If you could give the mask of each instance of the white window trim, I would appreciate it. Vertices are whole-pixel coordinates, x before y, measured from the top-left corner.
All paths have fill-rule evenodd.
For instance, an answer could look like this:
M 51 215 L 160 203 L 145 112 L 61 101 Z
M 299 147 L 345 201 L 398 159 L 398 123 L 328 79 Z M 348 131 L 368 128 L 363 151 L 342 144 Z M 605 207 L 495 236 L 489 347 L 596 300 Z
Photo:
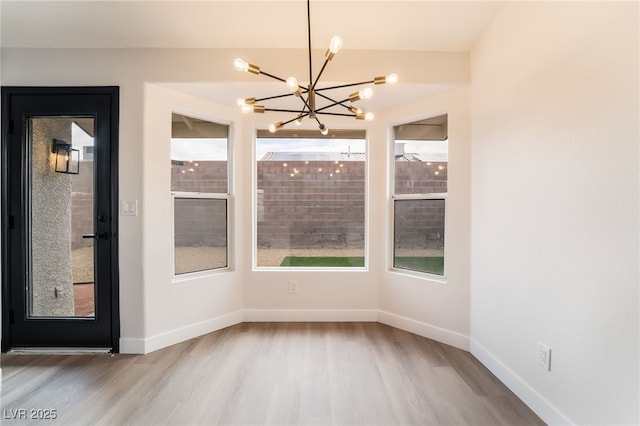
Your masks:
M 387 138 L 389 142 L 387 146 L 389 162 L 388 188 L 389 200 L 388 206 L 389 210 L 388 234 L 389 238 L 388 245 L 389 249 L 387 253 L 388 271 L 393 273 L 412 277 L 442 284 L 446 284 L 447 280 L 448 238 L 447 225 L 449 213 L 448 212 L 448 184 L 446 193 L 405 194 L 395 194 L 395 176 L 396 168 L 394 127 L 400 125 L 434 117 L 449 113 L 443 110 L 441 112 L 413 118 L 393 123 L 387 130 Z M 443 199 L 445 203 L 445 212 L 444 225 L 445 229 L 444 244 L 444 254 L 443 275 L 398 268 L 394 266 L 395 244 L 395 200 L 410 200 L 412 199 L 417 200 L 426 199 Z

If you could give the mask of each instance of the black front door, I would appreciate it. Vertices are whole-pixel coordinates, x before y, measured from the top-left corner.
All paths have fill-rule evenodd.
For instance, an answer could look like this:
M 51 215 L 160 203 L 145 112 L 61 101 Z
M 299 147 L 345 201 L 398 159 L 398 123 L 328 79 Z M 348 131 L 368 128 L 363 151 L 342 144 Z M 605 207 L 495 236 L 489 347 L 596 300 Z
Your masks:
M 2 351 L 23 348 L 103 348 L 117 351 L 119 335 L 118 298 L 117 213 L 117 175 L 118 87 L 34 88 L 2 87 Z

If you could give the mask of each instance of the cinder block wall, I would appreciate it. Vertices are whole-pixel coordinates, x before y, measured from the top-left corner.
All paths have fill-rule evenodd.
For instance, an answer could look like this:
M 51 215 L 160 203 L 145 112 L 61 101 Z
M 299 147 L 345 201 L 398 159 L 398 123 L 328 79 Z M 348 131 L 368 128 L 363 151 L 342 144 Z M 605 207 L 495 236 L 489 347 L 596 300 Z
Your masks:
M 330 161 L 297 161 L 289 162 L 263 161 L 258 163 L 258 189 L 261 193 L 259 198 L 258 233 L 258 248 L 364 248 L 365 191 L 364 170 L 364 162 L 347 161 L 338 163 Z
M 226 202 L 222 200 L 206 200 L 195 198 L 177 198 L 174 204 L 174 220 L 175 247 L 198 247 L 202 246 L 215 247 L 223 247 L 227 245 L 226 222 Z M 224 194 L 228 192 L 228 173 L 227 162 L 221 161 L 186 161 L 182 164 L 172 164 L 171 172 L 172 192 L 213 193 Z
M 258 163 L 258 246 L 262 248 L 360 248 L 364 247 L 365 187 L 365 162 L 299 161 L 292 162 L 262 161 Z M 225 225 L 222 221 L 226 214 L 224 202 L 207 203 L 194 200 L 176 203 L 176 246 L 223 246 L 226 242 Z M 436 247 L 438 238 L 444 233 L 444 221 L 436 221 L 442 216 L 443 202 L 412 202 L 399 205 L 397 212 L 396 233 L 405 248 L 418 247 Z M 172 165 L 172 192 L 227 193 L 228 184 L 227 163 L 219 161 L 186 162 L 182 165 Z M 447 163 L 397 162 L 396 167 L 396 193 L 435 193 L 447 191 Z M 90 233 L 93 201 L 93 194 L 88 192 L 75 192 L 75 188 L 85 191 L 92 186 L 85 181 L 93 174 L 86 164 L 79 175 L 75 177 L 73 199 L 73 249 L 91 244 L 80 237 L 84 233 Z
M 396 249 L 413 249 L 418 248 L 439 249 L 443 249 L 444 229 L 444 219 L 445 204 L 444 200 L 438 199 L 432 199 L 428 200 L 395 200 L 396 205 L 394 221 L 394 236 Z
M 400 249 L 409 249 L 420 248 L 439 249 L 443 248 L 443 243 L 445 227 L 444 219 L 445 201 L 439 200 L 402 200 L 396 202 L 394 222 L 394 230 L 395 248 Z M 447 175 L 448 165 L 444 162 L 395 162 L 395 194 L 422 194 L 447 193 Z
M 447 176 L 448 166 L 446 162 L 395 162 L 395 174 L 396 178 L 395 191 L 396 194 L 416 194 L 447 193 Z
M 93 242 L 93 239 L 86 239 L 82 238 L 82 235 L 87 234 L 91 234 L 94 232 L 93 227 L 93 193 L 79 192 L 72 192 L 71 196 L 72 220 L 72 249 L 74 250 L 79 248 L 92 246 Z
M 226 200 L 222 199 L 182 198 L 176 198 L 174 204 L 174 234 L 175 236 L 174 243 L 176 247 L 224 247 L 227 245 L 226 206 Z
M 94 174 L 93 161 L 81 161 L 79 164 L 79 174 L 70 176 L 72 188 L 71 197 L 72 231 L 71 238 L 72 250 L 90 246 L 94 243 L 92 239 L 83 239 L 81 235 L 88 234 L 93 234 L 94 230 L 93 220 L 94 188 Z
M 182 165 L 176 164 L 171 164 L 171 178 L 172 186 L 171 191 L 178 192 L 190 192 L 213 193 L 224 194 L 228 192 L 228 175 L 227 162 L 223 161 L 184 161 Z

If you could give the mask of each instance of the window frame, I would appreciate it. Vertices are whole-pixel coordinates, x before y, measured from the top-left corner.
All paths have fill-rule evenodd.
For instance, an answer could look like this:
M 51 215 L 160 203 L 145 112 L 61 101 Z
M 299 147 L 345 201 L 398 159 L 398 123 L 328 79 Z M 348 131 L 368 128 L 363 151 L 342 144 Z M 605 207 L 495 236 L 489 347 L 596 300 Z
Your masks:
M 220 120 L 216 118 L 184 111 L 180 109 L 173 109 L 172 114 L 182 115 L 191 118 L 206 121 L 218 125 L 227 127 L 227 135 L 226 140 L 227 154 L 226 158 L 227 166 L 227 187 L 225 193 L 212 193 L 181 191 L 172 191 L 170 183 L 171 223 L 171 245 L 170 249 L 171 259 L 171 277 L 172 283 L 187 281 L 194 279 L 226 273 L 233 271 L 233 243 L 232 238 L 233 234 L 233 225 L 234 221 L 232 216 L 233 208 L 232 204 L 234 183 L 233 177 L 234 163 L 234 150 L 233 141 L 235 133 L 235 127 L 233 123 L 226 120 Z M 226 267 L 216 268 L 178 274 L 175 273 L 175 198 L 195 198 L 224 199 L 226 204 Z M 170 139 L 174 139 L 171 135 Z
M 446 193 L 412 194 L 395 194 L 391 196 L 391 229 L 389 267 L 391 271 L 415 276 L 441 282 L 446 282 L 447 278 L 447 231 L 447 206 L 448 192 Z M 402 268 L 395 266 L 395 231 L 396 201 L 410 201 L 413 200 L 442 200 L 444 203 L 444 231 L 443 270 L 443 274 L 441 275 L 434 273 Z
M 369 211 L 370 195 L 369 191 L 370 187 L 370 150 L 369 129 L 365 128 L 352 128 L 344 127 L 337 130 L 339 132 L 364 132 L 362 139 L 354 138 L 356 140 L 362 140 L 365 145 L 365 157 L 363 170 L 364 186 L 363 190 L 364 194 L 364 216 L 363 225 L 364 229 L 363 242 L 363 246 L 364 266 L 344 267 L 278 266 L 258 266 L 258 163 L 260 160 L 257 156 L 258 141 L 269 137 L 260 136 L 264 134 L 269 131 L 261 128 L 255 128 L 253 133 L 252 146 L 252 207 L 252 259 L 251 263 L 253 272 L 278 272 L 282 271 L 287 272 L 293 271 L 300 272 L 368 272 L 370 263 L 369 235 L 370 227 L 370 215 Z M 303 135 L 298 139 L 306 139 L 310 138 Z M 318 140 L 324 137 L 317 137 Z M 298 138 L 289 138 L 293 140 Z
M 445 115 L 449 116 L 449 112 L 444 111 L 434 114 L 412 119 L 400 121 L 390 126 L 388 132 L 388 140 L 391 142 L 388 144 L 389 168 L 389 233 L 389 247 L 387 259 L 388 263 L 388 271 L 395 273 L 406 275 L 439 283 L 447 283 L 448 271 L 447 265 L 448 261 L 448 231 L 447 233 L 448 213 L 449 179 L 447 175 L 447 192 L 418 193 L 416 194 L 396 194 L 395 190 L 396 184 L 396 168 L 395 147 L 396 141 L 394 128 L 398 126 L 441 116 Z M 430 272 L 426 272 L 396 267 L 395 264 L 395 235 L 396 201 L 401 201 L 404 200 L 444 200 L 444 223 L 443 274 L 441 275 Z M 449 169 L 449 159 L 447 159 L 447 169 Z M 447 126 L 449 125 L 447 118 Z M 451 140 L 447 137 L 447 141 Z

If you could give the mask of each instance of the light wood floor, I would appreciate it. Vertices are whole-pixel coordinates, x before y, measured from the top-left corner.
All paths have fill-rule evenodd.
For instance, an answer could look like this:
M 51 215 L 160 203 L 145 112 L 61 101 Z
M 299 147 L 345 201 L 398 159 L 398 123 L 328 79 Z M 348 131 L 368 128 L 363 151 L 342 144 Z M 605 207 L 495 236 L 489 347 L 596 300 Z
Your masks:
M 377 323 L 243 323 L 146 355 L 40 355 L 6 354 L 1 355 L 3 424 L 142 425 L 243 425 L 248 424 L 297 425 L 536 425 L 544 423 L 488 371 L 467 352 Z M 6 419 L 14 410 L 21 409 L 56 409 L 57 420 L 40 420 L 14 421 Z

